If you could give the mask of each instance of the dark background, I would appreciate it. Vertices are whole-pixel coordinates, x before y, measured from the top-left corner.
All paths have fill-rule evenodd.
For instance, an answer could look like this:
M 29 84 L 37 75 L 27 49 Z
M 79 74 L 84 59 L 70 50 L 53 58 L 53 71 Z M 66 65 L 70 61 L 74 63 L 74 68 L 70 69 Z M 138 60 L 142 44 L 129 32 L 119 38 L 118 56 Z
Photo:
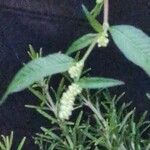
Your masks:
M 24 62 L 30 61 L 27 54 L 28 46 L 31 43 L 35 49 L 43 48 L 44 55 L 59 51 L 65 51 L 69 44 L 78 37 L 92 30 L 85 19 L 82 12 L 81 5 L 83 2 L 90 10 L 94 3 L 92 0 L 27 0 L 0 0 L 0 95 L 2 96 L 12 78 Z M 123 87 L 114 89 L 113 93 L 120 93 L 125 91 L 126 95 L 123 101 L 133 101 L 133 106 L 137 108 L 137 116 L 141 114 L 144 111 L 150 109 L 150 103 L 145 96 L 145 92 L 150 91 L 150 79 L 141 69 L 125 59 L 124 57 L 117 48 L 111 41 L 107 49 L 96 49 L 92 54 L 88 60 L 88 66 L 92 68 L 91 75 L 110 77 L 122 80 L 127 84 Z M 38 149 L 32 144 L 31 136 L 38 131 L 40 126 L 41 126 L 47 123 L 38 115 L 34 111 L 24 108 L 24 104 L 36 104 L 35 98 L 31 96 L 29 92 L 25 91 L 10 96 L 5 104 L 0 107 L 0 133 L 3 134 L 10 133 L 10 131 L 14 129 L 16 142 L 22 137 L 25 136 L 28 138 L 25 149 L 34 150 Z M 150 0 L 118 0 L 112 1 L 110 0 L 110 24 L 130 24 L 142 29 L 146 33 L 150 35 Z M 150 119 L 150 112 L 147 118 Z

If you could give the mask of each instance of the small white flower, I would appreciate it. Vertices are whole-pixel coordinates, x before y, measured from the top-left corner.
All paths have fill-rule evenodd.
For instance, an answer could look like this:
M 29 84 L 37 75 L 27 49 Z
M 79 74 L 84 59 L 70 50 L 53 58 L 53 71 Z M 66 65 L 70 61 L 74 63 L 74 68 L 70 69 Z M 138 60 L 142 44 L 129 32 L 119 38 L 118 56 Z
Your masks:
M 78 77 L 79 77 L 80 74 L 84 65 L 85 64 L 81 61 L 77 63 L 68 70 L 68 72 L 71 78 L 74 79 Z
M 97 41 L 98 45 L 98 47 L 106 47 L 107 46 L 109 42 L 108 35 L 106 32 L 103 32 L 100 36 Z
M 78 85 L 74 83 L 72 84 L 68 87 L 68 90 L 64 93 L 63 94 L 61 100 L 60 98 L 60 103 L 59 114 L 58 114 L 60 119 L 63 120 L 68 120 L 72 113 L 73 109 L 73 107 L 76 96 L 82 92 L 82 88 Z

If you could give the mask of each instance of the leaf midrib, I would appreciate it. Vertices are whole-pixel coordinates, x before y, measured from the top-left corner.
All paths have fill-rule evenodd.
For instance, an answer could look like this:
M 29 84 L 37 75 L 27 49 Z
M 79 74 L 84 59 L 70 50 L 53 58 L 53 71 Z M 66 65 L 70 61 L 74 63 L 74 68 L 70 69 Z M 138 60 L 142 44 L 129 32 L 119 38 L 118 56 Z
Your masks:
M 114 29 L 114 28 L 111 30 L 115 30 L 124 36 L 131 44 L 135 49 L 139 49 L 138 50 L 142 55 L 147 56 L 145 53 L 142 53 L 142 49 L 141 48 L 136 46 L 137 45 L 132 43 L 136 43 L 134 41 L 132 42 L 131 38 L 130 38 L 121 31 L 118 29 Z

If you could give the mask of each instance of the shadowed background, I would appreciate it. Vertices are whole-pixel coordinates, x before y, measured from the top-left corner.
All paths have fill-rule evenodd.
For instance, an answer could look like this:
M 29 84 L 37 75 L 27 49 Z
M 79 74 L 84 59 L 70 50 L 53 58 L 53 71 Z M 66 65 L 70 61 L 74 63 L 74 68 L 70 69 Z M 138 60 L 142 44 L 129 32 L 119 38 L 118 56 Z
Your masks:
M 85 33 L 94 32 L 88 24 L 82 12 L 81 5 L 83 3 L 90 9 L 95 3 L 91 0 L 43 0 L 0 0 L 0 95 L 2 95 L 6 89 L 12 78 L 18 70 L 18 69 L 22 67 L 22 63 L 30 61 L 27 54 L 28 46 L 31 43 L 35 49 L 43 48 L 44 55 L 59 51 L 65 51 L 72 41 L 84 34 Z M 150 103 L 145 96 L 145 92 L 150 91 L 150 79 L 141 69 L 125 59 L 125 58 L 111 41 L 107 49 L 95 49 L 88 60 L 88 66 L 92 68 L 91 75 L 110 77 L 122 80 L 127 84 L 124 87 L 114 88 L 113 93 L 120 93 L 124 91 L 126 92 L 125 100 L 129 101 L 133 101 L 133 106 L 137 108 L 137 115 L 141 114 L 144 110 L 149 110 L 150 106 Z M 0 133 L 8 133 L 12 130 L 15 130 L 16 142 L 23 136 L 27 136 L 28 140 L 25 149 L 38 149 L 32 144 L 32 140 L 31 136 L 36 132 L 39 131 L 39 127 L 47 123 L 41 116 L 37 115 L 34 111 L 24 108 L 24 104 L 36 104 L 36 100 L 27 90 L 10 96 L 5 104 L 0 107 Z M 117 0 L 110 2 L 110 24 L 130 24 L 142 29 L 146 33 L 150 35 L 150 0 Z M 102 16 L 98 18 L 102 21 Z M 150 112 L 148 117 L 150 120 Z

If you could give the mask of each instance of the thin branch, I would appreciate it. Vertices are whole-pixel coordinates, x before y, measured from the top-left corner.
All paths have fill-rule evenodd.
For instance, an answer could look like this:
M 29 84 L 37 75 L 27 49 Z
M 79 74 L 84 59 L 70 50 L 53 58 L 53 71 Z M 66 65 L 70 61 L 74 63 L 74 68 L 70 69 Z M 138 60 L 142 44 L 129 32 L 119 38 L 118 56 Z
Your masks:
M 109 0 L 104 0 L 104 12 L 103 25 L 104 30 L 106 33 L 109 27 Z
M 43 93 L 45 96 L 47 101 L 45 102 L 48 107 L 53 111 L 56 116 L 57 114 L 57 112 L 56 107 L 54 103 L 52 98 L 49 93 L 48 83 L 46 83 L 43 81 L 40 82 L 40 83 Z

